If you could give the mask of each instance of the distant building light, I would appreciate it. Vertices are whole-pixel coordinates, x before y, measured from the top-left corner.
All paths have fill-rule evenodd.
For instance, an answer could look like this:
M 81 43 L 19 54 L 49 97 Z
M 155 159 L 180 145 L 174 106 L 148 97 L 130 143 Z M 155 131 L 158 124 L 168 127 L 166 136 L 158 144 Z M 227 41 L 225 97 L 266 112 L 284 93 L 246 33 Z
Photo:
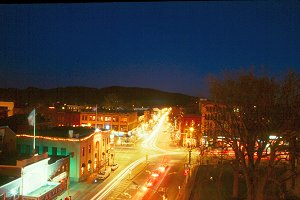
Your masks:
M 269 139 L 273 140 L 278 139 L 278 137 L 273 135 L 271 135 L 270 134 Z
M 55 107 L 54 106 L 50 106 L 47 108 L 51 109 L 55 109 Z

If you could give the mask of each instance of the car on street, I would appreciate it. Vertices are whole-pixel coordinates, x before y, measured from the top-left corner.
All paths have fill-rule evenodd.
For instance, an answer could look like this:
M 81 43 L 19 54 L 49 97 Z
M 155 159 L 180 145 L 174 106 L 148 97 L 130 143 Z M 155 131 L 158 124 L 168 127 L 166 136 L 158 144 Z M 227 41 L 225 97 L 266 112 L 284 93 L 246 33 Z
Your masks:
M 157 178 L 156 177 L 152 177 L 148 179 L 146 183 L 146 187 L 149 188 L 156 184 L 157 180 Z
M 112 171 L 116 170 L 119 166 L 119 164 L 117 163 L 115 163 L 111 165 L 111 169 Z
M 158 170 L 154 170 L 151 174 L 152 177 L 159 177 L 160 173 L 161 173 L 160 170 L 156 169 Z
M 165 171 L 168 167 L 168 165 L 167 164 L 164 164 L 160 165 L 158 169 L 159 169 L 161 173 L 164 173 Z
M 99 172 L 97 178 L 101 179 L 102 180 L 106 179 L 110 174 L 111 172 L 111 168 L 107 168 L 106 170 L 102 171 Z

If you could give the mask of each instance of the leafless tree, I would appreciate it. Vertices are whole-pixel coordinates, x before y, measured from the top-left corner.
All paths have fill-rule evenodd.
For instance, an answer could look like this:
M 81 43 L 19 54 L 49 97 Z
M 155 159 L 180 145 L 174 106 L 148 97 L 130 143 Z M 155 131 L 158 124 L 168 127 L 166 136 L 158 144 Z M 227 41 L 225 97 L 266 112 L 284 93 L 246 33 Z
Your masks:
M 219 114 L 213 120 L 216 126 L 216 131 L 226 137 L 225 142 L 231 146 L 235 154 L 235 170 L 235 178 L 239 169 L 242 173 L 247 186 L 247 200 L 263 200 L 265 196 L 268 184 L 280 180 L 279 176 L 275 176 L 276 167 L 281 163 L 283 151 L 290 153 L 288 145 L 284 145 L 286 142 L 295 140 L 295 133 L 297 133 L 297 128 L 295 125 L 299 119 L 299 76 L 288 75 L 283 83 L 276 82 L 275 80 L 265 75 L 258 76 L 251 72 L 241 72 L 237 73 L 226 73 L 223 79 L 212 77 L 209 80 L 211 98 L 214 102 Z M 237 190 L 233 189 L 235 197 L 237 194 Z M 291 100 L 285 101 L 287 97 Z M 275 135 L 271 139 L 270 135 Z M 239 184 L 234 183 L 235 187 Z M 298 90 L 290 88 L 298 88 Z M 297 95 L 293 93 L 297 91 Z M 295 102 L 298 102 L 297 107 Z M 234 178 L 235 181 L 239 180 Z

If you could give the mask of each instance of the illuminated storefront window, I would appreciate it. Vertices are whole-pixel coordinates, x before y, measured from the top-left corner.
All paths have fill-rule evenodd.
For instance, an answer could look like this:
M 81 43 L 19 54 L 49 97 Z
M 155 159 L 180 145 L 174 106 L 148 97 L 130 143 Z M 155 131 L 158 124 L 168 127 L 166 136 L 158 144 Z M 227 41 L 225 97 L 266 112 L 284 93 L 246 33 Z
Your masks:
M 84 173 L 85 163 L 82 163 L 81 170 L 81 175 L 85 174 Z
M 88 162 L 88 171 L 91 171 L 91 165 L 92 161 L 90 159 Z
M 97 166 L 97 158 L 95 156 L 94 163 L 94 170 L 96 170 Z

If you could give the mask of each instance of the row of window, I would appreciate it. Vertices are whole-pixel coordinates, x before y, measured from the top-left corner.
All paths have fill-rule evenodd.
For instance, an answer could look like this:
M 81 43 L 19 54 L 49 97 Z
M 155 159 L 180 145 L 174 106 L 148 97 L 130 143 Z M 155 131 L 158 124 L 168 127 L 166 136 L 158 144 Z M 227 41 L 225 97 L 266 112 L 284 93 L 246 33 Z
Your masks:
M 117 122 L 119 121 L 119 117 L 109 117 L 97 116 L 97 121 L 113 122 Z M 84 121 L 96 121 L 96 116 L 94 115 L 82 115 L 81 118 Z M 127 118 L 122 117 L 120 121 L 123 122 L 127 122 Z
M 109 138 L 105 138 L 107 139 L 103 139 L 102 143 L 104 147 L 105 143 L 108 145 L 109 143 Z M 82 156 L 85 156 L 85 147 L 83 147 L 81 151 L 82 151 Z M 91 146 L 89 143 L 88 148 L 88 152 L 90 155 L 91 151 Z M 98 145 L 98 144 L 99 143 L 95 144 Z
M 224 106 L 222 107 L 210 106 L 206 106 L 206 111 L 209 112 L 223 112 L 224 113 L 226 108 Z
M 205 114 L 204 118 L 206 119 L 204 120 L 228 120 L 224 118 L 226 117 L 225 116 L 221 116 L 221 114 Z
M 67 151 L 66 148 L 62 148 L 58 149 L 57 147 L 51 147 L 51 151 L 48 150 L 50 150 L 48 146 L 36 146 L 35 149 L 35 153 L 41 154 L 46 152 L 50 155 L 60 155 L 65 156 L 67 155 Z M 31 154 L 33 150 L 31 145 L 18 144 L 17 146 L 18 152 L 25 154 Z

